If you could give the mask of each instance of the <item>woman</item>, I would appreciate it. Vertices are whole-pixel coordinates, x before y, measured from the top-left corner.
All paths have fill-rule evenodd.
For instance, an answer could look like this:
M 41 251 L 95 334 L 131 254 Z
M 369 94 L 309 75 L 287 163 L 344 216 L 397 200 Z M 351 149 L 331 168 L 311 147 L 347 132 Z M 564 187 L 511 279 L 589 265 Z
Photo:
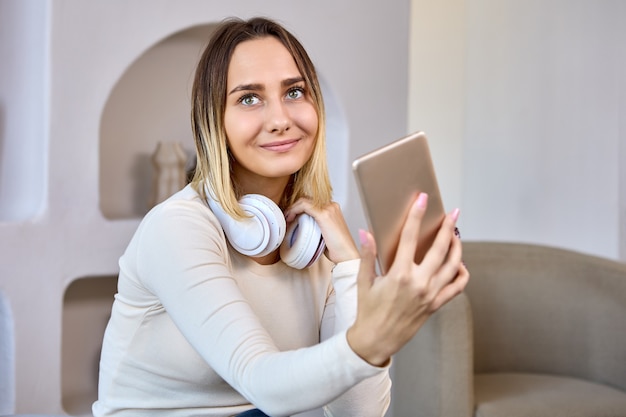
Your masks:
M 257 415 L 286 416 L 321 407 L 334 416 L 382 416 L 390 403 L 389 365 L 391 356 L 409 341 L 429 316 L 463 289 L 469 276 L 461 261 L 461 242 L 453 235 L 458 209 L 447 216 L 434 245 L 420 266 L 413 263 L 416 236 L 428 199 L 423 193 L 415 203 L 405 224 L 395 263 L 387 275 L 378 279 L 375 272 L 375 245 L 371 234 L 360 231 L 361 254 L 353 241 L 339 206 L 332 201 L 325 157 L 324 112 L 320 88 L 313 65 L 299 42 L 279 24 L 259 17 L 248 21 L 228 20 L 217 29 L 198 64 L 192 98 L 192 123 L 197 149 L 197 169 L 192 183 L 147 214 L 120 260 L 118 291 L 105 335 L 100 366 L 99 397 L 93 406 L 94 416 L 231 416 L 256 410 Z M 279 211 L 274 221 L 280 230 L 282 221 L 292 225 L 304 218 L 312 218 L 325 243 L 325 256 L 294 268 L 285 262 L 292 244 L 301 238 L 289 234 L 279 249 L 276 243 L 257 251 L 257 226 L 249 217 L 259 203 L 263 212 Z M 303 240 L 319 253 L 319 236 Z M 250 206 L 238 202 L 251 197 Z

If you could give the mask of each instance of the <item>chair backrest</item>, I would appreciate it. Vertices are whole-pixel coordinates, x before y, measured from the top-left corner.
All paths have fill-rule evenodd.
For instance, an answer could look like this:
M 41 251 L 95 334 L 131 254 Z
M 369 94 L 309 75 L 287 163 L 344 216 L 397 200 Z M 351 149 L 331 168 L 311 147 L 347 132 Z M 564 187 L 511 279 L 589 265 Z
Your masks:
M 466 290 L 471 303 L 474 325 L 474 372 L 533 372 L 573 376 L 608 384 L 626 391 L 626 264 L 615 261 L 552 247 L 524 244 L 493 242 L 464 242 L 464 260 L 471 273 L 471 278 Z
M 9 414 L 14 413 L 15 393 L 15 357 L 14 353 L 15 347 L 13 318 L 6 298 L 0 290 L 0 415 Z

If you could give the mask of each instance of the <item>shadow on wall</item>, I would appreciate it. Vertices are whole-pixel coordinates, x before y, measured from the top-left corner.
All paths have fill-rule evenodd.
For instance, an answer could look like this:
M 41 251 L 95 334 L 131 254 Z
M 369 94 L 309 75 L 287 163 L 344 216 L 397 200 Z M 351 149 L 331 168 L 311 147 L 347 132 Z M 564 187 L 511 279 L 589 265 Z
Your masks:
M 151 155 L 147 152 L 137 153 L 133 159 L 131 168 L 132 178 L 134 179 L 133 186 L 133 203 L 132 205 L 133 211 L 138 217 L 145 213 L 150 209 L 149 203 L 152 191 L 152 179 L 154 174 L 151 164 Z
M 14 380 L 15 372 L 14 331 L 13 318 L 8 301 L 4 294 L 0 291 L 0 414 L 9 414 L 14 412 L 15 387 Z M 0 146 L 2 142 L 0 139 Z

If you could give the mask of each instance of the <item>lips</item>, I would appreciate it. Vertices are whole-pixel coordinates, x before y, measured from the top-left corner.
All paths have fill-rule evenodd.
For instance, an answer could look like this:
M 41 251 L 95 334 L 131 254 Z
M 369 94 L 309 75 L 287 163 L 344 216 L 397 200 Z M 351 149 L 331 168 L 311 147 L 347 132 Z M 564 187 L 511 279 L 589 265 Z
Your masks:
M 286 152 L 290 150 L 295 147 L 298 143 L 300 139 L 288 139 L 286 140 L 276 141 L 262 145 L 261 146 L 263 149 L 274 152 Z

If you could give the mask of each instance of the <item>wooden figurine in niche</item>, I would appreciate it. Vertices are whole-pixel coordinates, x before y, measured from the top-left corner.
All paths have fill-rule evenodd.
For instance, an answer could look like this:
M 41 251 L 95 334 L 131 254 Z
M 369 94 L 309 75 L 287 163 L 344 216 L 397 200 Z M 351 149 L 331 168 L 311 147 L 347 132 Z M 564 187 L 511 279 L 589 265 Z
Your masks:
M 159 142 L 151 158 L 154 169 L 153 184 L 153 195 L 150 207 L 160 203 L 185 186 L 187 182 L 187 175 L 186 171 L 187 155 L 180 142 Z

